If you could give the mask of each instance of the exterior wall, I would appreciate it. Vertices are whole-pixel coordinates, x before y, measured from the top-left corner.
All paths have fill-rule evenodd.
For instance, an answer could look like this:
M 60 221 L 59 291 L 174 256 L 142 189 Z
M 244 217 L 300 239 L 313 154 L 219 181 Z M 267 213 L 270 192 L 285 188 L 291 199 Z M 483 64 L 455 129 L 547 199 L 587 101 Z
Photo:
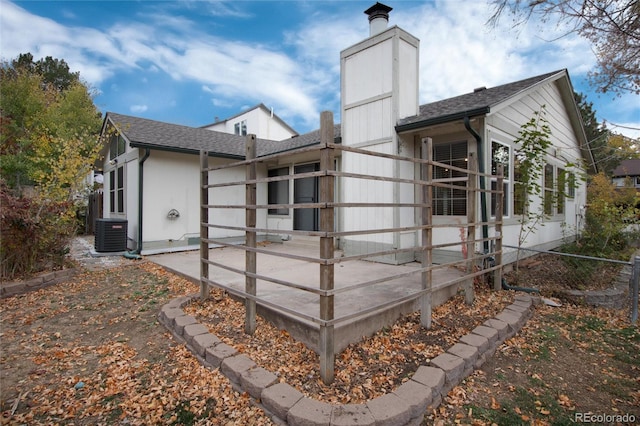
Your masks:
M 181 248 L 189 245 L 189 239 L 199 237 L 199 167 L 198 156 L 159 151 L 152 151 L 150 155 L 144 164 L 143 217 L 143 253 L 155 250 L 169 248 Z M 167 216 L 173 208 L 179 213 L 178 217 L 172 219 Z
M 261 107 L 256 107 L 230 119 L 211 124 L 205 127 L 206 129 L 235 134 L 235 124 L 246 120 L 247 130 L 247 134 L 255 134 L 258 138 L 274 140 L 278 141 L 288 139 L 297 134 L 291 131 L 288 127 L 284 126 L 282 122 L 271 114 L 272 113 Z
M 199 156 L 195 155 L 153 150 L 144 164 L 143 219 L 143 241 L 142 254 L 149 254 L 198 248 L 200 229 L 200 188 Z M 245 202 L 244 188 L 210 188 L 210 204 L 241 204 Z M 244 210 L 236 209 L 210 209 L 210 220 L 218 224 L 237 226 L 244 226 L 245 220 Z M 217 181 L 216 172 L 222 181 L 233 181 L 245 179 L 245 168 L 211 172 L 210 183 Z M 210 229 L 209 237 L 214 238 L 243 238 L 244 233 L 240 231 Z M 257 226 L 264 227 L 266 223 L 266 212 L 258 211 Z M 260 187 L 258 191 L 258 203 L 266 203 L 266 187 Z M 210 158 L 210 166 L 231 162 L 230 160 Z M 171 218 L 167 215 L 173 208 L 179 212 L 179 217 Z M 260 170 L 258 178 L 266 175 Z M 133 234 L 133 238 L 137 240 L 137 234 Z M 137 207 L 137 197 L 135 201 Z
M 565 198 L 564 212 L 544 219 L 543 225 L 538 226 L 536 232 L 528 236 L 523 246 L 541 249 L 549 249 L 557 247 L 567 238 L 571 239 L 583 225 L 584 206 L 586 205 L 586 183 L 579 177 L 585 172 L 578 167 L 582 164 L 582 155 L 560 92 L 556 83 L 549 83 L 527 94 L 517 101 L 488 116 L 485 137 L 488 152 L 485 158 L 486 166 L 490 168 L 490 149 L 492 140 L 510 146 L 510 176 L 513 177 L 513 162 L 514 152 L 517 148 L 513 142 L 517 137 L 521 125 L 532 118 L 542 105 L 546 105 L 546 117 L 550 124 L 552 147 L 546 157 L 546 162 L 554 166 L 555 171 L 561 168 L 576 175 L 577 187 L 573 198 Z M 517 246 L 521 227 L 520 218 L 513 213 L 513 183 L 510 187 L 508 215 L 504 219 L 503 234 L 504 244 Z M 531 209 L 538 211 L 542 206 L 542 198 L 532 199 Z M 569 164 L 577 165 L 573 167 L 566 166 Z
M 621 188 L 626 186 L 630 183 L 632 187 L 639 189 L 640 189 L 640 176 L 631 176 L 627 177 L 616 177 L 612 178 L 612 181 L 616 186 Z
M 142 254 L 149 254 L 198 248 L 200 233 L 200 161 L 198 155 L 184 154 L 152 150 L 151 154 L 144 164 L 143 219 L 143 235 Z M 136 249 L 138 236 L 138 160 L 144 153 L 134 149 L 129 149 L 126 153 L 117 158 L 118 165 L 125 163 L 125 214 L 110 213 L 109 196 L 109 172 L 116 167 L 106 160 L 104 166 L 105 175 L 104 192 L 104 217 L 126 219 L 128 223 L 128 249 Z M 211 203 L 221 203 L 235 204 L 244 203 L 244 188 L 231 187 L 210 190 Z M 209 214 L 219 224 L 237 226 L 244 226 L 244 210 L 228 209 L 212 209 Z M 246 171 L 242 168 L 218 172 L 218 178 L 213 171 L 209 182 L 240 180 L 244 179 Z M 242 238 L 245 234 L 239 231 L 219 230 L 210 230 L 210 237 L 215 238 Z M 266 204 L 267 190 L 265 183 L 258 188 L 258 204 Z M 266 211 L 258 211 L 257 227 L 266 227 Z M 259 166 L 258 177 L 266 177 L 266 167 Z M 210 165 L 231 161 L 211 158 Z M 167 215 L 174 208 L 180 215 L 172 219 Z
M 418 113 L 418 40 L 398 27 L 392 27 L 363 41 L 341 52 L 341 95 L 342 141 L 344 145 L 366 148 L 372 151 L 390 154 L 399 154 L 403 148 L 408 154 L 413 155 L 413 146 L 400 148 L 394 126 L 400 118 Z M 386 203 L 413 202 L 414 196 L 413 188 L 406 188 L 397 183 L 356 179 L 343 179 L 339 192 L 341 201 L 348 202 Z M 361 230 L 412 226 L 415 222 L 414 210 L 406 211 L 396 207 L 395 208 L 359 208 L 341 209 L 338 221 L 341 230 Z M 341 165 L 343 171 L 348 172 L 393 177 L 414 177 L 414 164 L 344 152 Z M 415 232 L 404 235 L 393 233 L 346 237 L 339 242 L 347 255 L 385 250 L 394 247 L 412 247 L 415 243 Z M 393 263 L 402 263 L 414 260 L 412 255 L 377 260 Z
M 125 152 L 111 160 L 110 152 L 107 150 L 103 162 L 103 217 L 121 219 L 127 220 L 127 248 L 132 250 L 137 248 L 138 218 L 138 182 L 139 178 L 138 169 L 139 150 L 135 148 L 131 148 L 127 142 L 125 145 Z M 111 189 L 110 182 L 110 172 L 124 166 L 124 213 L 110 212 L 110 193 Z

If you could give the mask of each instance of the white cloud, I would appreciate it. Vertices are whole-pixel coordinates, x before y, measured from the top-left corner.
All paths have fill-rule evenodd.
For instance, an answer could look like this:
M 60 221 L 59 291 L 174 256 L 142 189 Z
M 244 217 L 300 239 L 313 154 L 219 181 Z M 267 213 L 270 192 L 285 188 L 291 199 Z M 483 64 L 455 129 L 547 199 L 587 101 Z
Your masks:
M 421 40 L 420 102 L 429 102 L 470 92 L 476 87 L 485 86 L 490 87 L 564 68 L 578 72 L 585 72 L 585 49 L 589 52 L 585 42 L 574 36 L 568 36 L 560 39 L 552 44 L 541 39 L 537 32 L 537 23 L 532 21 L 525 27 L 514 30 L 505 22 L 494 29 L 486 25 L 492 11 L 482 2 L 464 2 L 440 1 L 435 3 L 426 3 L 419 8 L 399 11 L 395 18 L 401 26 Z M 554 31 L 547 31 L 546 35 L 554 37 Z
M 142 113 L 148 110 L 148 106 L 146 105 L 131 105 L 130 107 L 130 111 L 137 114 Z
M 49 19 L 30 14 L 23 9 L 7 1 L 1 1 L 0 26 L 1 30 L 0 37 L 2 41 L 2 54 L 7 60 L 16 57 L 21 53 L 31 52 L 36 59 L 51 56 L 58 58 L 62 58 L 70 65 L 71 69 L 79 71 L 82 78 L 93 84 L 98 84 L 111 75 L 117 67 L 114 63 L 118 63 L 118 51 L 106 35 L 97 30 L 84 27 L 65 27 Z
M 308 13 L 304 21 L 292 23 L 283 33 L 281 43 L 265 44 L 230 40 L 199 31 L 193 21 L 171 9 L 187 7 L 217 15 L 244 19 L 252 16 L 244 3 L 190 1 L 175 3 L 158 3 L 146 15 L 124 16 L 103 31 L 85 27 L 69 27 L 31 14 L 12 3 L 1 0 L 0 24 L 1 50 L 7 60 L 29 50 L 37 57 L 49 55 L 65 59 L 73 70 L 79 70 L 83 79 L 96 86 L 122 71 L 149 84 L 140 87 L 145 93 L 126 93 L 135 108 L 147 108 L 138 99 L 155 99 L 169 106 L 167 86 L 155 88 L 153 73 L 160 77 L 165 73 L 178 83 L 172 88 L 179 92 L 181 83 L 197 83 L 213 106 L 228 107 L 262 102 L 274 106 L 279 116 L 288 121 L 303 122 L 305 127 L 317 127 L 319 111 L 329 109 L 339 115 L 340 79 L 339 51 L 368 37 L 368 23 L 365 14 L 354 15 L 350 6 L 342 3 L 333 8 L 320 8 L 311 3 L 295 3 Z M 437 0 L 433 2 L 405 2 L 391 12 L 391 25 L 398 25 L 421 39 L 420 103 L 428 102 L 469 92 L 480 85 L 489 87 L 567 67 L 572 76 L 582 75 L 593 66 L 594 59 L 588 44 L 573 33 L 555 40 L 564 30 L 533 21 L 515 31 L 505 19 L 494 30 L 485 25 L 492 10 L 484 2 Z M 110 88 L 123 94 L 127 90 L 123 80 Z M 619 114 L 620 122 L 636 121 Z M 132 74 L 143 70 L 144 76 Z M 349 7 L 350 13 L 339 11 Z

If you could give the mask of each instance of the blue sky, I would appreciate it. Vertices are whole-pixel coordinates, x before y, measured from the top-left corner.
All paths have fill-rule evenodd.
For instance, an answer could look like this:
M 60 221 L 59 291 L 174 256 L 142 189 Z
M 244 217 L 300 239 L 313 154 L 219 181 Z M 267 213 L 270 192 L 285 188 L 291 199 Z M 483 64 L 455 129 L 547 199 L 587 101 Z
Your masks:
M 367 16 L 363 12 L 375 1 L 215 1 L 193 0 L 171 1 L 0 1 L 0 56 L 8 60 L 30 51 L 36 59 L 47 56 L 63 59 L 96 91 L 95 101 L 102 112 L 110 111 L 198 127 L 231 116 L 262 102 L 301 133 L 318 128 L 320 111 L 331 110 L 339 122 L 339 51 L 369 36 Z M 552 22 L 542 23 L 533 19 L 525 26 L 514 29 L 507 15 L 496 28 L 485 25 L 493 9 L 483 0 L 397 1 L 382 1 L 391 6 L 390 25 L 397 25 L 421 39 L 420 104 L 426 103 L 469 92 L 480 86 L 491 87 L 567 67 L 576 91 L 584 93 L 594 105 L 599 120 L 606 120 L 609 128 L 632 137 L 640 137 L 640 125 L 640 96 L 628 94 L 620 97 L 599 94 L 587 83 L 587 73 L 596 64 L 589 43 L 574 34 L 565 35 L 566 29 Z

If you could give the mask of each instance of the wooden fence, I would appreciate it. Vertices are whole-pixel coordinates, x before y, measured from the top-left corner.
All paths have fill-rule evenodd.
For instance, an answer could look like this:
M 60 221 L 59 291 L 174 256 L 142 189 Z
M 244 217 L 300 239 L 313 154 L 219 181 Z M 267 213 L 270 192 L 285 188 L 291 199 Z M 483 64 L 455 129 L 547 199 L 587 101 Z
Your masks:
M 503 187 L 501 176 L 493 177 L 497 179 L 496 191 L 478 188 L 478 180 L 492 177 L 477 172 L 477 161 L 474 154 L 470 153 L 467 170 L 432 161 L 432 140 L 426 137 L 422 142 L 420 158 L 375 152 L 334 143 L 332 114 L 324 111 L 321 116 L 321 139 L 319 144 L 280 154 L 269 155 L 256 158 L 256 139 L 253 134 L 246 137 L 246 160 L 213 167 L 209 167 L 209 154 L 203 150 L 200 154 L 201 162 L 201 285 L 200 294 L 202 299 L 207 298 L 210 286 L 216 286 L 244 299 L 246 308 L 245 332 L 252 334 L 256 328 L 256 303 L 305 321 L 319 324 L 319 336 L 320 376 L 326 384 L 334 380 L 334 329 L 337 324 L 365 314 L 373 315 L 412 300 L 419 300 L 422 326 L 431 328 L 432 289 L 432 275 L 434 270 L 464 265 L 467 272 L 460 278 L 450 281 L 445 285 L 464 285 L 466 303 L 473 303 L 475 278 L 493 272 L 496 289 L 501 285 L 501 191 Z M 318 256 L 310 257 L 271 251 L 256 244 L 258 234 L 273 234 L 276 230 L 256 227 L 256 211 L 270 209 L 320 209 L 319 231 L 286 230 L 287 234 L 319 237 L 320 243 Z M 421 266 L 412 271 L 336 288 L 334 270 L 335 264 L 409 252 L 420 253 Z M 419 273 L 422 285 L 419 291 L 355 312 L 338 317 L 334 315 L 335 297 L 350 297 L 347 292 Z M 336 199 L 336 181 L 342 179 L 360 179 L 408 184 L 417 188 L 420 200 L 414 203 L 370 203 Z M 410 226 L 363 230 L 335 229 L 336 209 L 358 208 L 410 208 L 419 211 L 420 222 Z M 415 179 L 361 174 L 335 170 L 335 156 L 344 152 L 359 155 L 412 163 L 420 167 L 420 179 Z M 420 232 L 420 245 L 334 257 L 334 242 L 336 238 L 398 232 Z M 257 184 L 264 183 L 317 177 L 319 181 L 319 201 L 315 203 L 257 204 Z M 316 288 L 256 273 L 257 255 L 275 256 L 315 263 L 319 268 L 319 281 Z M 256 296 L 258 279 L 299 291 L 309 292 L 318 296 L 319 316 L 308 315 Z M 467 206 L 467 223 L 433 224 L 433 191 L 435 187 L 462 189 L 466 190 Z M 261 178 L 257 178 L 257 164 L 296 154 L 318 151 L 320 162 L 320 171 Z M 211 260 L 209 254 L 211 245 L 236 247 L 245 251 L 245 269 L 239 269 Z M 211 204 L 209 200 L 210 188 L 244 187 L 246 198 L 245 204 Z M 496 219 L 490 222 L 478 222 L 476 218 L 476 200 L 481 192 L 497 194 Z M 232 226 L 216 223 L 216 217 L 210 217 L 210 209 L 236 209 L 245 211 L 245 226 Z M 210 265 L 245 276 L 245 291 L 239 291 L 226 283 L 210 278 Z M 467 259 L 441 264 L 433 264 L 433 251 L 439 249 L 449 249 L 466 244 Z M 433 233 L 436 228 L 466 228 L 466 237 L 463 241 L 433 244 Z M 433 179 L 434 169 L 439 167 L 452 168 L 467 176 L 465 187 Z M 246 179 L 241 181 L 220 182 L 210 183 L 210 172 L 240 167 L 246 168 Z M 245 232 L 245 244 L 233 244 L 228 241 L 209 237 L 210 228 Z M 492 226 L 496 229 L 493 237 L 476 238 L 476 229 L 482 226 Z M 492 241 L 494 249 L 490 252 L 476 253 L 476 244 Z M 486 262 L 490 258 L 496 262 Z

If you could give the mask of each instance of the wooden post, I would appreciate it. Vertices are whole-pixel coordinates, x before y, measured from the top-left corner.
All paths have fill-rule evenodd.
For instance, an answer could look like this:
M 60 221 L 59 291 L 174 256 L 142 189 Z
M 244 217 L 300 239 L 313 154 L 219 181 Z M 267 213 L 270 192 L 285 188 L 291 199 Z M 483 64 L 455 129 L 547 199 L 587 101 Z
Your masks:
M 474 270 L 475 247 L 476 229 L 475 225 L 477 218 L 476 210 L 477 188 L 477 182 L 478 178 L 477 173 L 478 167 L 475 152 L 470 152 L 468 156 L 467 203 L 467 220 L 468 224 L 467 228 L 466 241 L 467 265 L 467 273 L 472 274 Z M 466 304 L 471 305 L 474 300 L 474 285 L 475 277 L 471 277 L 464 283 L 465 301 Z
M 334 379 L 335 358 L 334 351 L 334 325 L 320 325 L 319 335 L 320 367 L 320 376 L 325 384 L 331 384 Z M 333 142 L 333 114 L 327 110 L 321 113 L 320 124 L 321 144 L 328 144 Z M 324 175 L 319 178 L 320 198 L 320 203 L 334 203 L 334 176 Z M 334 290 L 334 264 L 320 264 L 320 290 Z M 334 295 L 320 296 L 320 318 L 325 321 L 334 320 Z M 334 232 L 334 208 L 325 206 L 320 209 L 320 230 L 324 232 Z M 325 146 L 320 152 L 320 171 L 326 171 L 334 170 L 334 149 Z M 321 236 L 320 241 L 320 259 L 332 259 L 334 255 L 334 242 L 333 237 Z
M 502 245 L 503 241 L 502 226 L 503 216 L 504 194 L 504 173 L 502 164 L 497 164 L 497 180 L 496 189 L 499 191 L 496 195 L 495 233 L 495 264 L 498 268 L 493 272 L 493 278 L 494 290 L 501 290 L 502 286 Z
M 245 228 L 256 228 L 256 212 L 255 205 L 257 204 L 256 183 L 252 182 L 245 185 L 246 189 L 246 205 L 251 207 L 246 207 L 245 212 L 246 217 Z M 245 303 L 246 318 L 245 319 L 245 332 L 250 335 L 254 334 L 256 327 L 256 303 L 255 299 L 246 298 Z M 248 134 L 246 140 L 246 160 L 252 160 L 256 158 L 256 136 L 253 134 Z M 245 250 L 246 262 L 246 271 L 255 274 L 257 267 L 257 253 L 254 251 Z M 245 292 L 249 295 L 256 296 L 256 277 L 245 276 Z M 245 246 L 252 248 L 256 248 L 256 231 L 247 229 L 245 232 L 246 236 Z M 255 181 L 257 175 L 256 171 L 257 167 L 255 161 L 246 165 L 246 179 Z
M 200 299 L 205 300 L 209 295 L 209 285 L 205 280 L 209 278 L 209 264 L 205 261 L 209 261 L 209 249 L 207 240 L 209 237 L 208 233 L 209 209 L 206 207 L 209 203 L 209 175 L 208 152 L 200 150 L 200 166 L 201 170 L 200 179 L 200 255 L 201 259 L 200 264 Z
M 427 181 L 421 185 L 421 202 L 423 205 L 421 209 L 421 219 L 423 228 L 421 232 L 422 248 L 422 268 L 431 267 L 433 263 L 432 240 L 433 240 L 432 217 L 432 187 L 431 183 L 433 174 L 432 155 L 432 138 L 423 138 L 421 146 L 421 160 L 428 160 L 428 163 L 421 163 L 421 180 Z M 427 329 L 431 329 L 432 315 L 432 269 L 427 271 L 423 271 L 421 275 L 422 287 L 425 291 L 420 300 L 421 308 L 421 325 Z

